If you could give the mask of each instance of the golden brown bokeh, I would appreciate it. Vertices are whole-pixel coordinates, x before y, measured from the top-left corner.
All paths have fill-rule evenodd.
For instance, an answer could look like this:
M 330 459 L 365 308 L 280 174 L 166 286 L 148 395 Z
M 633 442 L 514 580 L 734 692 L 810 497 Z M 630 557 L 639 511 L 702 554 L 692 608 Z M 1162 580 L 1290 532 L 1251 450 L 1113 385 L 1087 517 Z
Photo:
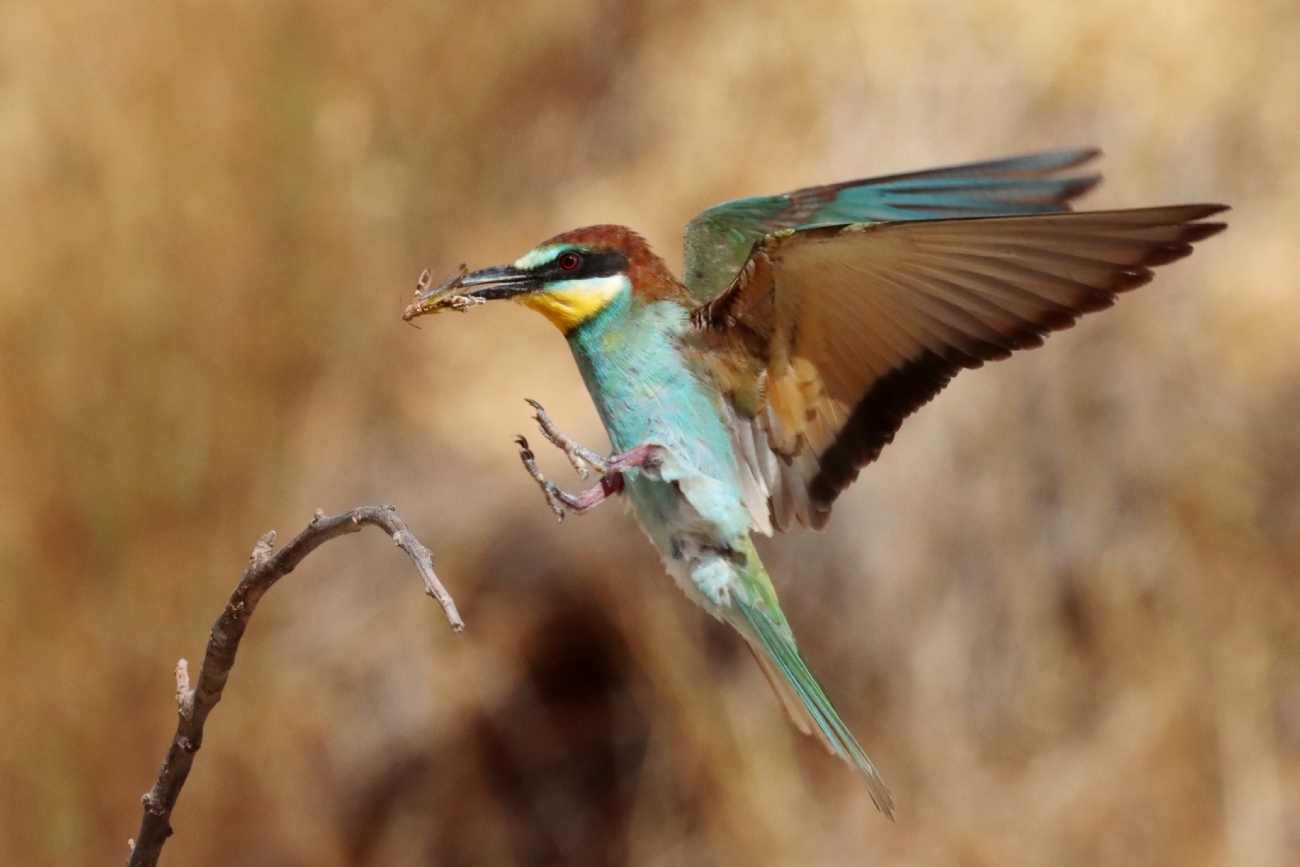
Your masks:
M 454 637 L 398 552 L 364 533 L 321 550 L 264 602 L 179 805 L 163 863 L 196 865 L 663 864 L 1278 865 L 1300 863 L 1300 5 L 1285 0 L 1051 3 L 1022 0 L 758 3 L 580 0 L 526 4 L 252 0 L 236 4 L 12 0 L 0 7 L 0 834 L 6 861 L 30 866 L 117 863 L 173 728 L 170 672 L 178 656 L 194 660 L 253 543 L 269 527 L 295 532 L 314 510 L 391 501 L 433 551 L 470 627 Z M 962 377 L 914 419 L 841 502 L 827 532 L 778 538 L 762 548 L 808 656 L 894 790 L 900 821 L 885 823 L 852 773 L 792 730 L 741 643 L 682 599 L 628 515 L 613 507 L 556 527 L 509 439 L 531 429 L 524 396 L 538 398 L 563 428 L 596 447 L 606 443 L 563 341 L 542 318 L 505 304 L 409 327 L 399 319 L 418 272 L 508 262 L 553 233 L 596 221 L 632 224 L 678 267 L 680 229 L 696 210 L 726 198 L 1042 148 L 1100 144 L 1107 178 L 1088 208 L 1224 200 L 1231 228 L 1118 305 L 1033 352 Z M 541 454 L 558 479 L 564 460 Z

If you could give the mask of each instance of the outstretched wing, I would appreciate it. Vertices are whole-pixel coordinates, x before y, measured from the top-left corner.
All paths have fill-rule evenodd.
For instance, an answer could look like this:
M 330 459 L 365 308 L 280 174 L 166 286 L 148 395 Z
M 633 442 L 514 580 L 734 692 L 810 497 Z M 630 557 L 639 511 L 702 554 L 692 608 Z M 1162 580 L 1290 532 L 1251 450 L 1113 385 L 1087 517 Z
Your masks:
M 827 521 L 833 501 L 893 438 L 904 419 L 938 393 L 959 370 L 1006 357 L 1014 350 L 1039 346 L 1049 332 L 1070 327 L 1081 314 L 1112 306 L 1118 294 L 1150 281 L 1153 267 L 1188 256 L 1192 243 L 1221 231 L 1223 223 L 1198 222 L 1225 209 L 1222 205 L 1188 205 L 1136 210 L 831 226 L 777 232 L 759 241 L 731 286 L 692 314 L 696 340 L 726 396 L 756 528 L 786 529 L 795 521 L 818 528 Z
M 775 231 L 812 225 L 1069 212 L 1069 202 L 1092 188 L 1101 179 L 1098 174 L 1064 177 L 1054 176 L 1089 162 L 1100 154 L 1097 149 L 1069 149 L 802 189 L 780 195 L 735 200 L 709 208 L 692 219 L 685 230 L 685 282 L 694 297 L 702 302 L 713 298 L 729 284 L 744 263 L 754 242 Z

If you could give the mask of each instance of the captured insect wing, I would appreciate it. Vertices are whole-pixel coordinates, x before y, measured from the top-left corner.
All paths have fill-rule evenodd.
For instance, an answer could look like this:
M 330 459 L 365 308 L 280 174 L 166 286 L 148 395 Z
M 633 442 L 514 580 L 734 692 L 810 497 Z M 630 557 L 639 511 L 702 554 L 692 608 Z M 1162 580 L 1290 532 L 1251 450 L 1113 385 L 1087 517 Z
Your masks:
M 422 272 L 415 290 L 415 301 L 406 308 L 403 314 L 403 319 L 408 322 L 421 315 L 440 313 L 448 310 L 462 312 L 484 303 L 483 299 L 461 294 L 461 282 L 469 272 L 463 263 L 437 287 L 430 289 L 431 273 L 427 268 Z

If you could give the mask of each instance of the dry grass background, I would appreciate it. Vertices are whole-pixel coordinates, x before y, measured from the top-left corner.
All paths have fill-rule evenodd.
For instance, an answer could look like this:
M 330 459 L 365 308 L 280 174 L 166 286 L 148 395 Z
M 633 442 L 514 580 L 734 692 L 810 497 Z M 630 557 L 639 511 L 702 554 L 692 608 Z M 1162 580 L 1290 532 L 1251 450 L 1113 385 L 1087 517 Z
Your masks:
M 165 862 L 194 865 L 568 864 L 1275 865 L 1300 863 L 1300 5 L 1289 0 L 1050 3 L 1027 0 L 757 3 L 583 0 L 536 4 L 252 0 L 238 4 L 10 0 L 0 10 L 0 852 L 25 866 L 117 863 L 173 726 L 170 669 L 180 655 L 193 659 L 256 538 L 268 527 L 295 532 L 315 509 L 392 501 L 434 551 L 470 627 L 453 637 L 400 555 L 377 534 L 334 543 L 267 597 L 179 806 Z M 1073 143 L 1103 145 L 1108 183 L 1086 203 L 1095 208 L 1211 199 L 1232 203 L 1231 229 L 1118 306 L 1032 353 L 963 377 L 916 418 L 841 503 L 827 533 L 777 539 L 762 547 L 808 655 L 892 786 L 901 819 L 885 823 L 851 773 L 791 731 L 749 655 L 674 590 L 629 516 L 614 507 L 556 527 L 510 445 L 535 396 L 570 433 L 606 443 L 562 341 L 540 317 L 506 306 L 408 328 L 398 318 L 419 269 L 507 262 L 552 233 L 591 222 L 628 222 L 680 266 L 679 227 L 699 208 L 728 197 Z

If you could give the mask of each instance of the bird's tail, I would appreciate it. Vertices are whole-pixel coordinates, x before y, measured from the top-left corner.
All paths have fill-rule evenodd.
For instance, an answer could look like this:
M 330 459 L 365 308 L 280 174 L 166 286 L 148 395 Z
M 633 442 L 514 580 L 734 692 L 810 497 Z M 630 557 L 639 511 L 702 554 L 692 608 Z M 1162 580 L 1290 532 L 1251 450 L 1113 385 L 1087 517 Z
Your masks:
M 740 598 L 748 594 L 733 594 L 732 604 L 741 617 L 734 624 L 746 638 L 756 658 L 795 725 L 806 734 L 816 734 L 831 752 L 856 767 L 863 777 L 873 802 L 887 818 L 893 819 L 893 802 L 884 782 L 870 759 L 836 711 L 799 651 L 787 622 L 776 603 L 765 572 L 762 577 L 767 593 L 759 593 L 757 598 Z

